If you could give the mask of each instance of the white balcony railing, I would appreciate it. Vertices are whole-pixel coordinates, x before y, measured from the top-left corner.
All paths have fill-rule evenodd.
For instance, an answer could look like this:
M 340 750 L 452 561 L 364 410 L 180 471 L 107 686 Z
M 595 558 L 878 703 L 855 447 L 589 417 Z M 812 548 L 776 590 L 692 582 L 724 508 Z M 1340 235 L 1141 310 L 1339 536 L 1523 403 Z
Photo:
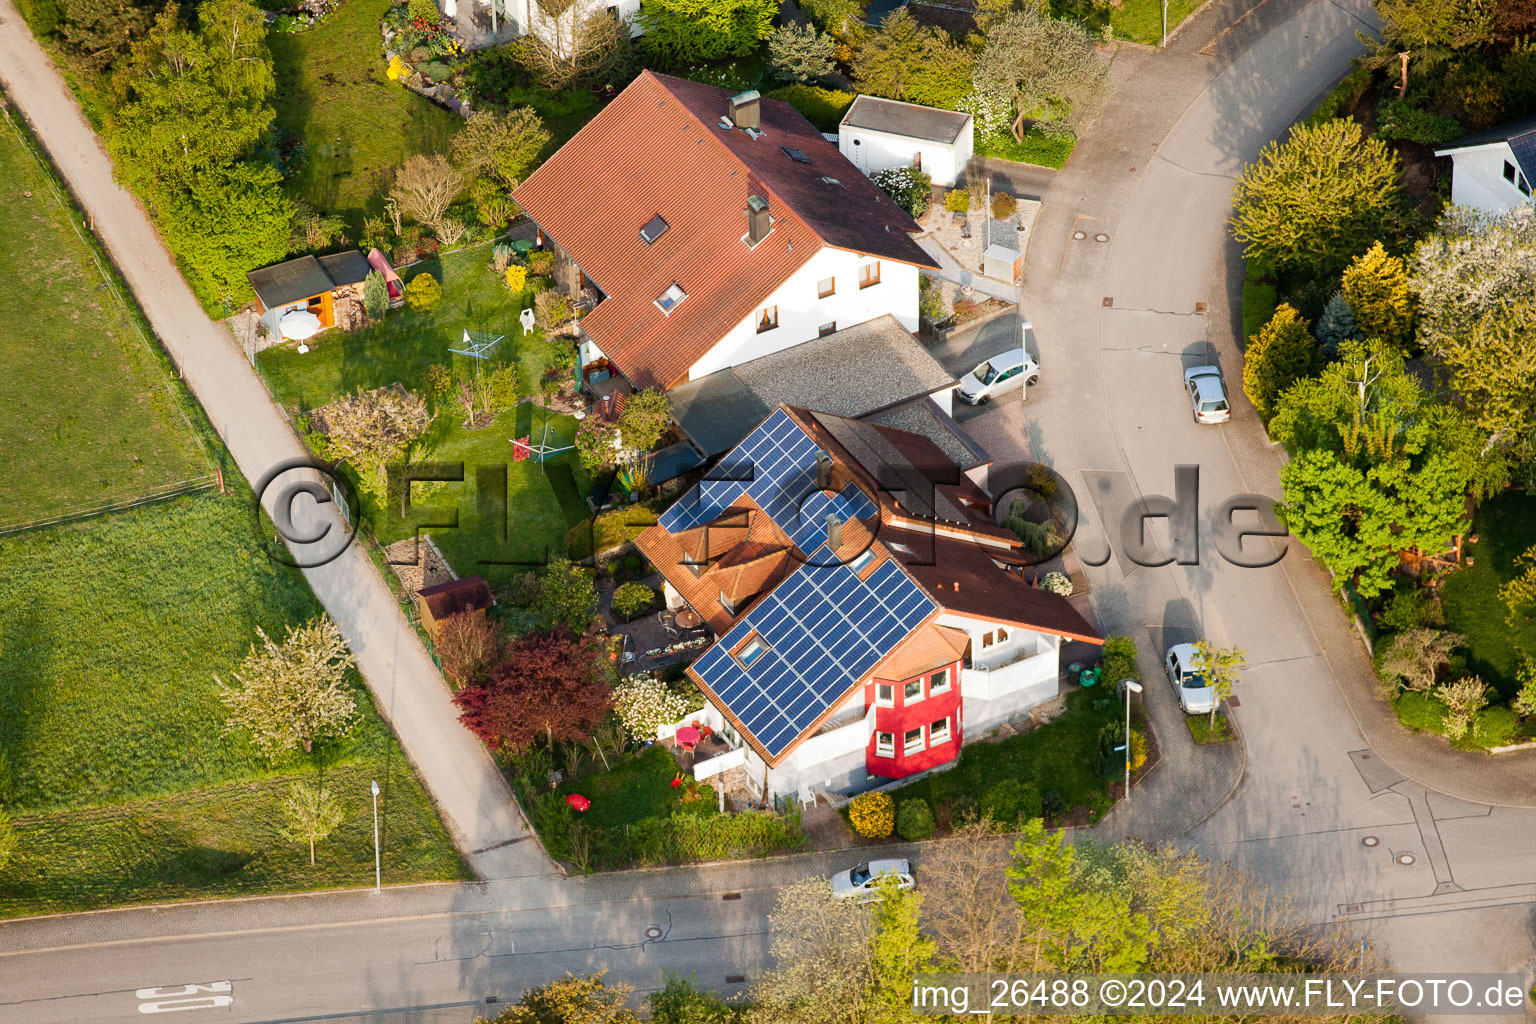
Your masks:
M 1057 678 L 1059 670 L 1058 651 L 1053 647 L 1041 652 L 1026 649 L 1013 658 L 987 667 L 964 668 L 961 672 L 961 683 L 965 697 L 983 700 L 994 700 L 1031 686 Z

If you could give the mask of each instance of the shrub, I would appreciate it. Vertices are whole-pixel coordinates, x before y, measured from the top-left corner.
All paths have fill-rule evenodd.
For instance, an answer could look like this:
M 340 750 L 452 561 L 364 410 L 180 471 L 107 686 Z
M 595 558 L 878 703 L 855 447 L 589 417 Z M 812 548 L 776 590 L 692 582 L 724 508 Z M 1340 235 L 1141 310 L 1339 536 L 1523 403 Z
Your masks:
M 421 273 L 412 278 L 406 288 L 406 306 L 414 312 L 430 312 L 440 304 L 442 297 L 442 289 L 437 279 L 431 273 Z
M 568 297 L 558 290 L 552 288 L 541 292 L 535 297 L 534 306 L 539 321 L 546 333 L 553 334 L 562 329 L 572 318 L 573 312 L 572 305 Z
M 628 678 L 615 687 L 613 693 L 614 708 L 628 733 L 638 742 L 654 740 L 660 727 L 679 721 L 697 705 L 672 690 L 661 680 L 649 675 L 636 675 Z
M 1504 99 L 1498 74 L 1492 69 L 1481 65 L 1474 60 L 1468 60 L 1452 67 L 1442 81 L 1442 96 L 1460 121 L 1471 131 L 1479 131 L 1497 124 L 1504 116 Z
M 917 841 L 926 839 L 932 835 L 935 829 L 934 815 L 927 801 L 919 797 L 906 799 L 900 803 L 897 818 L 896 832 L 902 838 L 909 841 Z
M 1404 140 L 1425 145 L 1439 145 L 1453 140 L 1464 134 L 1460 123 L 1453 118 L 1414 107 L 1400 99 L 1392 98 L 1383 103 L 1379 109 L 1377 135 L 1382 138 Z
M 636 582 L 629 582 L 618 587 L 614 594 L 611 605 L 614 614 L 626 622 L 631 621 L 649 611 L 656 599 L 656 592 L 646 585 Z
M 1495 705 L 1482 710 L 1475 717 L 1472 733 L 1477 745 L 1481 747 L 1491 747 L 1507 745 L 1513 742 L 1519 730 L 1519 717 L 1513 709 L 1505 705 Z
M 439 60 L 428 60 L 420 66 L 419 71 L 427 78 L 435 82 L 444 82 L 449 78 L 451 71 L 447 64 Z
M 859 795 L 849 803 L 849 816 L 850 822 L 857 833 L 868 838 L 884 838 L 890 836 L 895 825 L 894 802 L 888 793 L 873 792 Z
M 376 270 L 370 270 L 365 279 L 363 297 L 364 307 L 369 319 L 380 319 L 387 313 L 389 305 L 388 288 L 382 274 Z
M 442 15 L 434 0 L 408 0 L 407 9 L 410 16 L 413 20 L 420 20 L 430 25 L 438 25 Z
M 1053 593 L 1063 597 L 1069 597 L 1073 592 L 1073 586 L 1069 578 L 1061 572 L 1053 571 L 1048 573 L 1040 580 L 1039 589 Z
M 1383 611 L 1378 619 L 1378 624 L 1382 629 L 1397 632 L 1423 627 L 1428 625 L 1433 612 L 1433 607 L 1424 592 L 1416 587 L 1410 587 L 1396 592 L 1389 598 Z
M 794 84 L 772 90 L 764 94 L 766 98 L 779 100 L 790 104 L 820 132 L 834 133 L 855 98 L 854 93 L 804 84 Z
M 1022 821 L 1043 817 L 1043 798 L 1034 783 L 1011 779 L 1004 779 L 990 788 L 983 797 L 980 807 L 982 816 L 991 819 L 1000 830 L 1009 831 L 1016 829 Z
M 553 252 L 546 250 L 535 250 L 529 253 L 527 260 L 528 267 L 531 273 L 538 276 L 548 276 L 552 269 L 554 260 Z
M 638 575 L 641 571 L 644 565 L 644 561 L 637 555 L 629 555 L 624 558 L 623 565 L 626 571 Z
M 1014 216 L 1017 211 L 1017 202 L 1014 197 L 1006 193 L 999 192 L 993 195 L 991 205 L 992 217 L 997 220 L 1008 220 Z
M 872 180 L 902 209 L 910 216 L 915 218 L 923 214 L 928 208 L 930 200 L 931 176 L 922 171 L 907 167 L 895 167 L 880 171 L 872 176 Z
M 757 812 L 738 814 L 677 814 L 669 818 L 647 818 L 630 825 L 631 837 L 636 857 L 646 863 L 743 857 L 794 848 L 802 839 L 798 817 Z
M 1124 745 L 1125 728 L 1123 722 L 1117 719 L 1106 723 L 1100 730 L 1098 744 L 1099 768 L 1101 775 L 1107 778 L 1121 777 L 1125 769 L 1125 751 L 1119 748 Z M 1145 763 L 1147 756 L 1147 745 L 1145 737 L 1140 730 L 1133 728 L 1131 732 L 1130 751 L 1131 771 L 1139 770 Z
M 398 81 L 405 75 L 409 73 L 409 67 L 399 55 L 396 55 L 391 58 L 386 70 L 387 77 L 392 81 Z
M 1105 679 L 1113 684 L 1125 679 L 1140 681 L 1139 671 L 1137 667 L 1137 650 L 1134 640 L 1124 635 L 1111 635 L 1106 637 L 1103 646 L 1101 663 Z
M 1320 352 L 1308 329 L 1308 324 L 1291 305 L 1282 303 L 1268 323 L 1250 340 L 1244 355 L 1244 390 L 1261 418 L 1266 424 L 1274 417 L 1280 396 L 1299 380 L 1317 371 L 1320 361 Z
M 1429 692 L 1408 691 L 1403 693 L 1393 701 L 1393 707 L 1401 723 L 1411 731 L 1422 732 L 1443 733 L 1443 722 L 1446 706 Z
M 965 189 L 956 189 L 948 192 L 945 197 L 944 204 L 944 209 L 950 212 L 959 213 L 969 212 L 970 206 L 970 195 Z
M 1315 111 L 1306 119 L 1305 124 L 1314 127 L 1324 122 L 1344 116 L 1365 93 L 1370 84 L 1371 70 L 1362 67 L 1351 73 L 1326 97 Z
M 505 279 L 507 287 L 512 293 L 520 295 L 525 289 L 527 277 L 527 267 L 518 265 L 508 265 L 505 270 Z

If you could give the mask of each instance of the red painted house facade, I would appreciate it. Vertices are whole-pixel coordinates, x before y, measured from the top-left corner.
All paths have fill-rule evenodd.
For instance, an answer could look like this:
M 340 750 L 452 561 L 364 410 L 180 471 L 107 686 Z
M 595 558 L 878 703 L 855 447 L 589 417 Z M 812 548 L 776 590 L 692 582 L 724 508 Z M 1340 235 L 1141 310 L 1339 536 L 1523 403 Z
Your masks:
M 872 676 L 865 686 L 865 708 L 874 707 L 874 717 L 865 759 L 869 775 L 882 778 L 900 778 L 922 772 L 953 760 L 958 755 L 963 733 L 961 662 L 957 659 L 914 676 L 897 680 Z

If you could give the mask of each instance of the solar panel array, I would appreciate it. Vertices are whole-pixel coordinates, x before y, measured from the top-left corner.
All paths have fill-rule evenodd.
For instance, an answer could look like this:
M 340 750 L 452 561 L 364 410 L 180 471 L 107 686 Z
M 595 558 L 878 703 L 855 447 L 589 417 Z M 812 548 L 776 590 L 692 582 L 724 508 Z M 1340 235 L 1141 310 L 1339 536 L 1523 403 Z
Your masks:
M 933 603 L 891 559 L 863 581 L 847 566 L 834 563 L 824 543 L 810 553 L 810 564 L 801 565 L 693 665 L 697 674 L 772 757 L 779 754 L 935 609 Z M 769 647 L 748 670 L 730 653 L 755 631 Z
M 856 485 L 850 484 L 837 496 L 828 495 L 815 487 L 815 463 L 819 445 L 781 408 L 757 427 L 700 482 L 662 515 L 660 525 L 672 534 L 714 521 L 745 493 L 805 552 L 819 544 L 827 513 L 835 513 L 845 520 L 873 515 L 877 506 Z

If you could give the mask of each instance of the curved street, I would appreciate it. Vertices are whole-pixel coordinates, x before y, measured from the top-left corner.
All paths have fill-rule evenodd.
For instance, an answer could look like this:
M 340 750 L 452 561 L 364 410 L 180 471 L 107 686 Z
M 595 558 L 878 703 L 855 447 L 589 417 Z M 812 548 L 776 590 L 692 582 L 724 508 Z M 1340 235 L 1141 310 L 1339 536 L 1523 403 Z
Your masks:
M 1027 458 L 1052 464 L 1077 490 L 1084 519 L 1076 549 L 1102 564 L 1085 568 L 1103 628 L 1135 636 L 1164 759 L 1139 790 L 1100 825 L 1100 834 L 1185 842 L 1289 890 L 1312 921 L 1357 920 L 1399 970 L 1528 971 L 1536 857 L 1526 840 L 1536 822 L 1536 758 L 1465 754 L 1405 732 L 1374 694 L 1369 661 L 1319 569 L 1293 541 L 1273 568 L 1241 569 L 1218 558 L 1211 537 L 1217 505 L 1237 493 L 1277 494 L 1281 459 L 1244 401 L 1225 427 L 1195 427 L 1179 384 L 1181 367 L 1219 361 L 1229 382 L 1240 380 L 1241 257 L 1224 230 L 1234 175 L 1343 75 L 1373 17 L 1367 0 L 1215 0 L 1183 26 L 1164 51 L 1122 46 L 1113 64 L 1114 98 L 1063 170 L 1047 178 L 1020 296 L 1046 376 L 1026 402 L 998 403 L 964 422 L 1000 463 Z M 361 555 L 310 575 L 317 592 L 357 645 L 369 681 L 430 788 L 485 881 L 103 912 L 0 923 L 0 1016 L 16 1023 L 137 1019 L 142 988 L 228 981 L 235 996 L 228 1020 L 281 1021 L 417 1007 L 397 1020 L 460 1021 L 564 970 L 602 969 L 644 991 L 659 985 L 664 967 L 695 975 L 700 984 L 730 992 L 766 957 L 765 914 L 784 881 L 829 871 L 837 855 L 561 879 L 526 835 L 485 756 L 458 726 L 448 731 L 424 683 L 420 647 L 392 607 L 381 615 L 373 566 Z M 248 477 L 297 448 L 238 349 L 192 303 L 135 203 L 110 181 L 103 154 L 8 0 L 0 0 L 0 76 L 61 168 Z M 1196 748 L 1156 663 L 1166 645 L 1202 636 L 1249 651 L 1235 716 L 1244 744 Z M 1146 569 L 1131 562 L 1113 523 L 1141 495 L 1173 495 L 1175 464 L 1199 466 L 1200 564 Z M 1006 318 L 954 339 L 937 354 L 952 368 L 967 368 L 1017 326 Z

